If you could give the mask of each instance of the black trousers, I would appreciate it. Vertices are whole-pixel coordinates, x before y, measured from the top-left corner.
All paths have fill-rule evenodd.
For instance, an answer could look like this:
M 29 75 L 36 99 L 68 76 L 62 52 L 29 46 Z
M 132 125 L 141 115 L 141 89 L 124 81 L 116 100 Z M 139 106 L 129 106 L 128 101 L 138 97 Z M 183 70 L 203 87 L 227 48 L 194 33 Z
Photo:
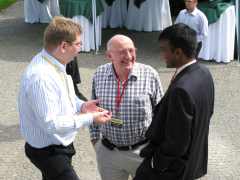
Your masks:
M 79 90 L 77 86 L 78 83 L 81 83 L 81 79 L 79 70 L 78 68 L 77 57 L 75 57 L 73 61 L 69 62 L 66 66 L 66 70 L 67 74 L 71 75 L 73 81 L 74 87 L 75 92 L 77 96 L 81 99 L 85 101 L 87 101 L 87 99 Z
M 177 17 L 178 13 L 179 15 L 180 10 L 181 10 L 185 8 L 185 5 L 184 0 L 177 0 L 179 1 L 173 0 L 169 0 L 170 7 L 171 13 L 172 16 Z
M 79 71 L 78 66 L 77 59 L 75 56 L 74 60 L 73 60 L 66 65 L 66 70 L 67 74 L 71 75 L 72 78 L 75 85 L 76 84 L 81 83 L 81 80 Z
M 151 167 L 151 158 L 145 158 L 141 164 L 138 168 L 136 172 L 135 177 L 134 176 L 133 180 L 178 180 L 183 179 L 182 177 L 184 168 L 181 167 L 181 168 L 174 169 L 174 167 L 170 168 L 167 170 L 163 172 L 161 172 L 156 169 Z
M 198 42 L 196 52 L 196 59 L 197 59 L 200 51 L 202 47 L 202 42 Z
M 35 166 L 41 171 L 43 180 L 80 180 L 72 166 L 72 157 L 75 153 L 75 150 L 73 144 L 70 145 L 66 147 L 61 145 L 53 145 L 40 149 L 35 148 L 26 143 L 25 146 L 25 151 L 26 155 Z

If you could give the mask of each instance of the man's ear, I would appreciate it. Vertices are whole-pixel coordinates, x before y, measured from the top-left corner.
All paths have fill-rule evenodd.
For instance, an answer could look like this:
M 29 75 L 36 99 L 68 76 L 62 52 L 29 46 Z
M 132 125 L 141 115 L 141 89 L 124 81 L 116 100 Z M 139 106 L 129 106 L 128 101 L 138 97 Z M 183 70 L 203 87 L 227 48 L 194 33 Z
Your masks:
M 175 56 L 177 57 L 181 57 L 183 53 L 182 49 L 180 48 L 176 48 L 174 51 Z
M 59 46 L 60 49 L 62 53 L 65 53 L 67 45 L 68 45 L 67 42 L 63 41 L 62 41 Z
M 112 56 L 111 52 L 107 50 L 105 54 L 106 59 L 109 59 L 107 60 L 112 61 Z

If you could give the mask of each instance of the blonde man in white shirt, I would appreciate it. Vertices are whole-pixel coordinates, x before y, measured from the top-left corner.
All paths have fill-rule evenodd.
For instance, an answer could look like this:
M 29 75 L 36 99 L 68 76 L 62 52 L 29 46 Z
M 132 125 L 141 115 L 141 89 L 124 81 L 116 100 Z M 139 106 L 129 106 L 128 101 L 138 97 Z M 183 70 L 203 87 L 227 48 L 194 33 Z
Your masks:
M 88 126 L 94 122 L 98 124 L 105 123 L 111 118 L 111 113 L 103 109 L 96 106 L 97 101 L 91 101 L 85 102 L 80 100 L 75 94 L 71 77 L 66 74 L 66 64 L 70 62 L 78 53 L 81 47 L 81 41 L 80 37 L 81 31 L 81 27 L 70 19 L 62 17 L 55 17 L 45 30 L 44 37 L 44 49 L 34 57 L 22 76 L 19 94 L 18 103 L 20 123 L 21 132 L 26 142 L 25 147 L 25 151 L 26 155 L 35 166 L 41 171 L 43 180 L 79 180 L 79 179 L 71 164 L 72 157 L 75 153 L 73 142 L 79 128 L 84 126 Z
M 175 24 L 179 23 L 183 23 L 187 25 L 196 31 L 197 35 L 198 47 L 197 46 L 196 57 L 197 57 L 201 49 L 203 40 L 207 37 L 208 33 L 208 21 L 204 13 L 197 8 L 198 0 L 184 0 L 186 8 L 187 9 L 181 10 L 176 19 Z

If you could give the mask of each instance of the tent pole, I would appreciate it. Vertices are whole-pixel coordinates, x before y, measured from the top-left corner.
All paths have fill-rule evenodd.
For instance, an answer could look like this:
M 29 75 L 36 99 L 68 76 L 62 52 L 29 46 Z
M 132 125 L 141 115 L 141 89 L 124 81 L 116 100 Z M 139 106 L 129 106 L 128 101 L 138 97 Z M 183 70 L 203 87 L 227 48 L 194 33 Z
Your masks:
M 96 0 L 92 0 L 92 18 L 94 33 L 94 47 L 95 49 L 94 50 L 96 55 L 98 50 L 97 44 L 96 33 L 96 18 L 97 20 L 96 13 Z
M 237 24 L 236 22 L 237 26 L 237 48 L 238 46 L 237 50 L 238 54 L 237 53 L 238 59 L 239 64 L 240 62 L 240 14 L 239 16 L 240 12 L 239 14 L 240 9 L 239 5 L 240 7 L 240 0 L 236 0 L 236 14 Z

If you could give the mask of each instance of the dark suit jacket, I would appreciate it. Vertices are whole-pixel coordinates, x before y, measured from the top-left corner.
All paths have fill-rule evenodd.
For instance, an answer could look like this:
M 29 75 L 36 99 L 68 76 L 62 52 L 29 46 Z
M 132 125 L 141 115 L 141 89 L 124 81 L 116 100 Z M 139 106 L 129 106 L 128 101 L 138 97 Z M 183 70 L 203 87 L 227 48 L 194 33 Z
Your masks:
M 207 173 L 208 151 L 208 144 L 209 124 L 214 108 L 214 86 L 212 77 L 207 68 L 196 63 L 189 66 L 179 73 L 169 87 L 165 95 L 155 109 L 153 120 L 146 135 L 150 140 L 150 144 L 142 150 L 141 154 L 145 159 L 138 169 L 134 180 L 192 180 L 200 177 Z M 151 159 L 153 159 L 153 168 L 151 167 Z

